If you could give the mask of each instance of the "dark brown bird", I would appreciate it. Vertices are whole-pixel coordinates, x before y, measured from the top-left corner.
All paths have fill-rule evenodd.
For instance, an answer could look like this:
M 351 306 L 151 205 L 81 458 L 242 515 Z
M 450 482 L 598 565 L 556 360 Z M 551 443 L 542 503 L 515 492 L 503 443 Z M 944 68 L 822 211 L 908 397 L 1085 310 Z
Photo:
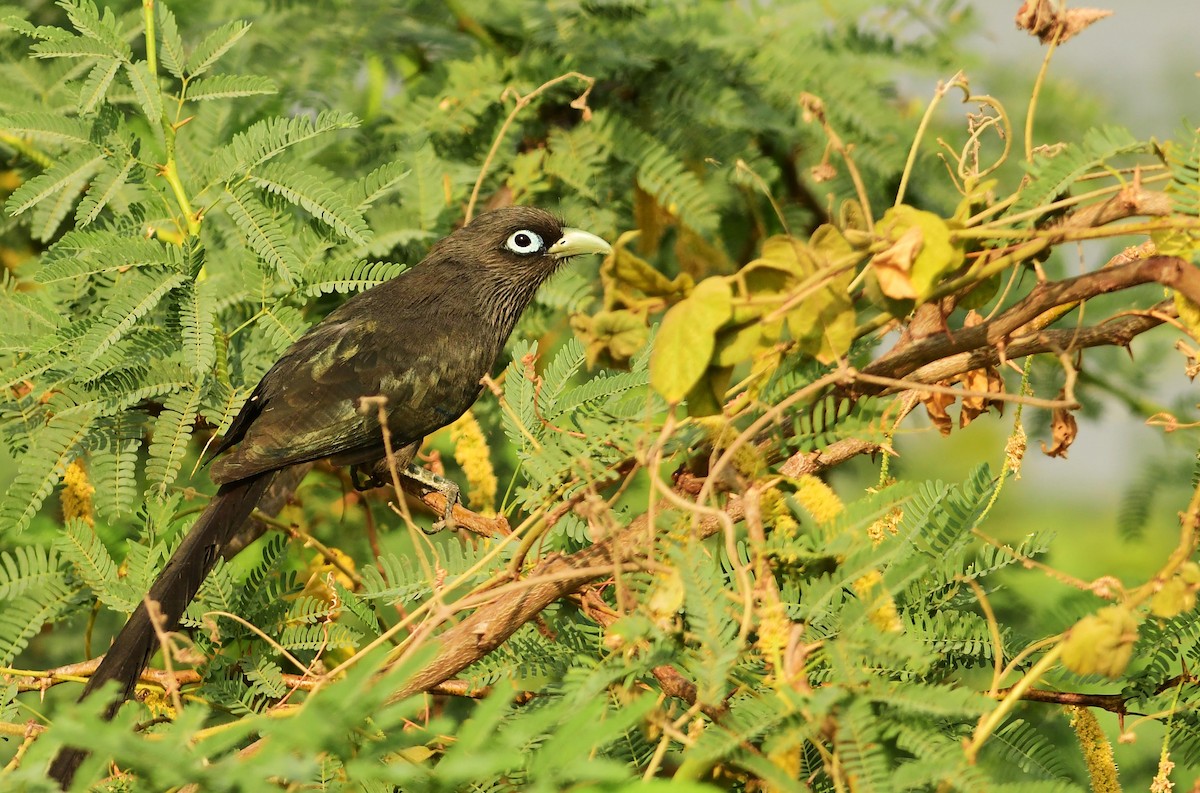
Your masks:
M 371 465 L 386 457 L 377 409 L 360 410 L 362 397 L 386 396 L 386 422 L 401 468 L 407 465 L 426 435 L 454 421 L 474 403 L 519 317 L 537 290 L 564 260 L 577 255 L 610 252 L 608 244 L 594 234 L 563 226 L 553 215 L 535 208 L 513 207 L 486 213 L 436 244 L 422 262 L 394 279 L 351 298 L 301 337 L 264 376 L 218 446 L 210 476 L 220 487 L 151 588 L 148 597 L 159 604 L 168 631 L 174 630 L 208 573 L 255 508 L 277 474 L 289 467 L 326 458 L 343 465 Z M 131 692 L 158 642 L 145 606 L 139 604 L 83 690 L 82 699 L 110 681 L 118 681 L 118 697 L 108 709 L 110 718 Z M 50 774 L 66 790 L 86 752 L 67 747 L 53 761 Z

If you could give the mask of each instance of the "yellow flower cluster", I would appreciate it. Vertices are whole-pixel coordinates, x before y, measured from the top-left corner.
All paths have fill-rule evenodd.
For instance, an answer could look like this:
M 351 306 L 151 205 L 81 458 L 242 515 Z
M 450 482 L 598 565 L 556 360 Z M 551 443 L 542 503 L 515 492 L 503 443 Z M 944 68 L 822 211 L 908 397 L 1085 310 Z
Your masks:
M 694 419 L 696 425 L 704 429 L 715 452 L 720 456 L 740 434 L 722 414 Z M 754 478 L 762 471 L 763 463 L 754 443 L 742 443 L 733 453 L 731 461 L 735 470 L 744 476 Z
M 81 459 L 77 458 L 68 465 L 64 475 L 64 486 L 60 496 L 64 520 L 80 519 L 86 522 L 89 526 L 94 526 L 94 514 L 93 497 L 95 489 L 88 479 L 87 471 Z
M 1118 773 L 1111 745 L 1091 710 L 1084 707 L 1073 706 L 1066 709 L 1071 715 L 1071 723 L 1082 751 L 1094 793 L 1119 793 L 1121 789 L 1118 779 Z
M 867 533 L 872 542 L 873 546 L 877 546 L 890 536 L 895 536 L 898 532 L 898 527 L 904 516 L 903 510 L 899 507 L 893 507 L 887 514 L 872 523 L 867 529 Z
M 786 502 L 784 494 L 774 486 L 763 491 L 760 504 L 763 523 L 771 527 L 773 532 L 778 536 L 789 539 L 795 537 L 799 529 L 799 525 Z
M 468 483 L 467 503 L 474 509 L 484 515 L 493 515 L 498 484 L 490 458 L 486 439 L 478 422 L 472 412 L 467 412 L 449 426 L 450 439 L 455 446 L 454 458 L 463 471 Z
M 757 613 L 758 620 L 756 645 L 765 660 L 777 670 L 782 663 L 791 631 L 791 622 L 788 618 L 785 604 L 775 599 L 774 601 L 762 604 Z
M 829 486 L 821 479 L 811 474 L 804 474 L 796 480 L 795 496 L 798 501 L 813 517 L 816 522 L 821 525 L 828 524 L 842 512 L 844 508 L 843 502 Z
M 887 589 L 882 587 L 883 579 L 882 574 L 877 570 L 872 570 L 855 581 L 852 586 L 855 593 L 866 606 L 868 617 L 872 623 L 882 631 L 890 633 L 900 633 L 903 629 L 903 624 L 900 618 L 894 601 Z

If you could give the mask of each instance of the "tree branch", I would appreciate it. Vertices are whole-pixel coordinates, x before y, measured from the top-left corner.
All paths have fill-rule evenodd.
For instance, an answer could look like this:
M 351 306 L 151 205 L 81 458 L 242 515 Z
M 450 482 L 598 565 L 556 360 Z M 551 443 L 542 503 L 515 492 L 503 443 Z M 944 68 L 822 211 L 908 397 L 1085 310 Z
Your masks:
M 438 647 L 435 658 L 390 698 L 393 702 L 426 690 L 449 679 L 499 646 L 521 627 L 557 599 L 574 593 L 602 575 L 597 570 L 612 571 L 614 567 L 644 558 L 647 551 L 645 540 L 648 518 L 642 514 L 619 532 L 569 556 L 549 555 L 528 574 L 529 586 L 518 591 L 511 591 L 479 607 L 469 616 L 432 640 Z M 797 453 L 783 465 L 790 475 L 819 472 L 861 454 L 874 451 L 879 446 L 857 439 L 848 439 L 832 444 L 820 453 Z M 722 520 L 711 514 L 698 520 L 697 536 L 705 539 L 721 530 Z M 741 498 L 730 496 L 723 510 L 723 518 L 736 522 L 745 517 Z M 679 687 L 679 692 L 686 699 L 686 687 Z
M 865 374 L 902 378 L 923 367 L 950 356 L 988 349 L 995 352 L 1004 352 L 1006 358 L 1017 357 L 1017 351 L 1009 348 L 1012 338 L 1046 312 L 1056 307 L 1080 302 L 1101 295 L 1148 283 L 1158 283 L 1178 291 L 1193 302 L 1200 303 L 1200 270 L 1179 257 L 1157 256 L 1126 264 L 1115 266 L 1056 282 L 1043 282 L 1034 287 L 1030 294 L 995 318 L 975 326 L 900 344 L 862 369 Z M 1062 352 L 1082 345 L 1067 343 L 1053 351 Z M 865 390 L 871 393 L 882 391 L 882 387 Z

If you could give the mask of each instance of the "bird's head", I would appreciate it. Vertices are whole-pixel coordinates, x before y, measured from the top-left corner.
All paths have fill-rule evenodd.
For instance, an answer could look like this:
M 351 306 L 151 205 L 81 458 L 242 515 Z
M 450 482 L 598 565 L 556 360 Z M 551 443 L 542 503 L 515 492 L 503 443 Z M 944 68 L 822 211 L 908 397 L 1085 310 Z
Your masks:
M 507 207 L 481 214 L 438 244 L 435 252 L 449 255 L 460 262 L 469 261 L 504 279 L 518 278 L 526 282 L 540 283 L 567 259 L 586 254 L 609 254 L 611 246 L 598 236 L 586 231 L 564 226 L 560 220 L 549 212 L 533 207 Z

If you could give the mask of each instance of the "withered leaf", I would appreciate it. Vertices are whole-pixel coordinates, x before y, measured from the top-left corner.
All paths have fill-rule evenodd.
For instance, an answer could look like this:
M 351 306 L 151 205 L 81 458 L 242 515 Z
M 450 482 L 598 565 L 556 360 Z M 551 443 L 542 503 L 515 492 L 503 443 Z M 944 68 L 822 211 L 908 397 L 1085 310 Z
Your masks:
M 1053 444 L 1048 448 L 1045 442 L 1041 442 L 1042 452 L 1048 456 L 1066 458 L 1068 449 L 1074 441 L 1077 435 L 1077 423 L 1072 413 L 1067 408 L 1055 408 L 1052 414 L 1052 432 Z M 1059 399 L 1065 398 L 1065 391 L 1060 391 Z
M 924 406 L 931 420 L 943 436 L 947 436 L 952 432 L 953 422 L 947 411 L 948 407 L 953 404 L 956 398 L 953 394 L 937 392 L 921 391 L 920 400 Z M 943 381 L 937 385 L 950 386 L 949 381 Z
M 883 294 L 894 299 L 916 299 L 918 294 L 910 276 L 913 263 L 922 245 L 923 235 L 920 227 L 914 225 L 907 229 L 890 247 L 873 257 L 871 263 Z
M 1048 43 L 1057 39 L 1057 43 L 1061 44 L 1099 20 L 1112 15 L 1112 11 L 1093 8 L 1084 8 L 1070 9 L 1057 7 L 1058 4 L 1049 0 L 1026 0 L 1018 11 L 1015 20 L 1018 29 L 1026 30 L 1037 37 L 1043 43 Z

